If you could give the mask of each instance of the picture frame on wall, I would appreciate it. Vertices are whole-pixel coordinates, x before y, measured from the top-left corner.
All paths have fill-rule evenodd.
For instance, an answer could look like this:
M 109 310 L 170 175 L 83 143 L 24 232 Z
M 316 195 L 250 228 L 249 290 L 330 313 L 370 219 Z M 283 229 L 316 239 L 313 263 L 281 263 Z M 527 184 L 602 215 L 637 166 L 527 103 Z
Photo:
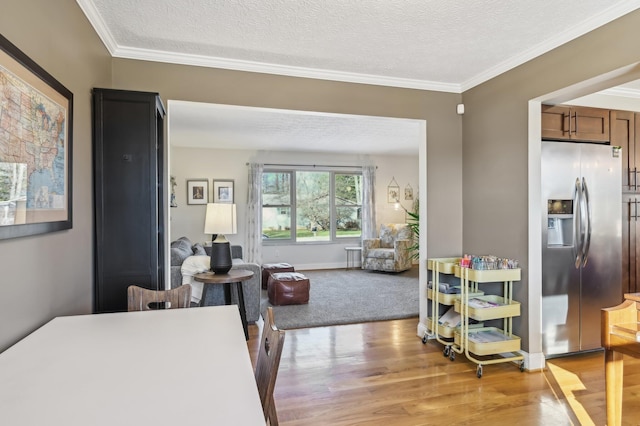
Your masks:
M 404 199 L 407 200 L 413 200 L 414 198 L 413 193 L 413 189 L 410 184 L 407 184 L 407 185 L 404 190 Z
M 0 79 L 3 87 L 0 91 L 0 105 L 4 106 L 3 119 L 0 123 L 0 146 L 5 147 L 0 152 L 0 239 L 6 239 L 53 232 L 72 228 L 72 141 L 73 119 L 73 93 L 0 34 Z
M 213 179 L 213 203 L 234 203 L 234 180 L 219 180 Z
M 191 179 L 187 181 L 187 205 L 207 205 L 209 198 L 209 185 L 208 179 Z

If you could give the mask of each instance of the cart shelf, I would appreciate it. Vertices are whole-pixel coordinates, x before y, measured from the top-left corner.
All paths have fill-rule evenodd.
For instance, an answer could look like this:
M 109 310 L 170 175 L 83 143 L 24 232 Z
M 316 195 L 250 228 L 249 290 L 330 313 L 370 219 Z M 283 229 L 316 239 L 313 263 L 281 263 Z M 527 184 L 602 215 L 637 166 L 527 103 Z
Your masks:
M 437 331 L 439 336 L 444 338 L 453 339 L 455 335 L 460 333 L 460 327 L 451 327 L 439 324 L 438 325 L 438 329 Z M 478 329 L 484 327 L 484 323 L 480 322 L 480 323 L 469 324 L 469 329 Z M 427 322 L 428 328 L 435 331 L 433 327 L 433 317 L 428 317 Z M 460 343 L 455 343 L 458 345 Z M 453 342 L 447 342 L 452 343 Z
M 520 337 L 512 334 L 507 334 L 501 329 L 494 327 L 483 327 L 481 328 L 470 328 L 468 331 L 468 351 L 474 354 L 481 356 L 492 355 L 510 352 L 515 352 L 520 350 Z M 458 345 L 462 345 L 462 336 L 459 330 L 454 331 L 454 343 Z M 521 355 L 516 358 L 521 359 Z
M 439 324 L 437 324 L 437 330 L 434 327 L 434 321 L 433 317 L 428 317 L 428 329 L 434 332 L 438 331 L 437 332 L 438 336 L 450 339 L 454 337 L 455 327 L 451 327 Z M 436 322 L 437 323 L 437 319 Z
M 433 259 L 427 259 L 427 269 L 432 271 L 436 269 L 437 265 L 439 273 L 448 274 L 454 274 L 454 270 L 455 266 L 460 264 L 460 258 L 437 258 Z
M 437 292 L 437 299 L 439 304 L 451 306 L 460 298 L 460 294 L 450 294 L 439 292 Z M 434 299 L 434 294 L 432 289 L 428 288 L 427 291 L 427 296 L 430 300 Z M 470 297 L 474 297 L 483 296 L 484 292 L 480 291 L 478 292 L 470 293 Z
M 481 321 L 519 316 L 521 304 L 518 301 L 508 300 L 501 296 L 493 295 L 475 296 L 469 293 L 468 302 L 468 314 L 470 318 Z M 456 312 L 463 313 L 462 301 L 458 298 L 455 302 L 454 308 Z M 480 302 L 484 302 L 496 306 L 478 307 L 474 306 L 474 299 Z
M 470 281 L 478 283 L 484 283 L 506 281 L 520 281 L 521 277 L 521 269 L 506 269 L 484 270 L 465 269 L 468 275 L 466 278 Z M 463 270 L 459 265 L 455 265 L 454 270 L 454 275 L 457 277 L 462 278 Z

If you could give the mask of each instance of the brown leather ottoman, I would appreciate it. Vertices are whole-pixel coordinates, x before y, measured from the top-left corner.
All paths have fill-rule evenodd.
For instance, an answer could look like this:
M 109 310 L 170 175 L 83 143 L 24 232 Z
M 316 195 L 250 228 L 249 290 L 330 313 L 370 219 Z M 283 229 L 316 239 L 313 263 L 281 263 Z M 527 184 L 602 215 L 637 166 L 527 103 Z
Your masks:
M 262 264 L 262 289 L 267 289 L 269 279 L 269 275 L 273 273 L 286 272 L 293 272 L 295 271 L 293 266 L 287 263 L 272 263 L 268 264 Z
M 267 290 L 269 302 L 275 306 L 282 305 L 303 304 L 307 304 L 309 301 L 310 281 L 307 277 L 300 273 L 294 272 L 285 272 L 281 273 L 274 273 L 269 276 Z

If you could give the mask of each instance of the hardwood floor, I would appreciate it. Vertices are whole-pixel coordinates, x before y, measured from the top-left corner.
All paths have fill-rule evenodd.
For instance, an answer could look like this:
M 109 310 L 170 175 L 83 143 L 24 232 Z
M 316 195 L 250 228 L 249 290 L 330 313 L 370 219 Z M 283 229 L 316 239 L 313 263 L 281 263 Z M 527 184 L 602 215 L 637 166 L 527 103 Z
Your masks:
M 287 331 L 275 393 L 275 399 L 280 423 L 284 426 L 315 425 L 382 425 L 386 426 L 457 425 L 606 425 L 603 352 L 599 352 L 549 360 L 545 372 L 521 373 L 515 364 L 508 363 L 484 366 L 484 376 L 480 380 L 475 376 L 476 365 L 460 355 L 452 362 L 443 356 L 441 345 L 433 342 L 425 344 L 416 336 L 417 318 L 410 319 Z M 640 425 L 640 360 L 626 358 L 623 410 L 623 425 Z M 259 341 L 260 327 L 251 325 L 248 346 L 254 363 Z

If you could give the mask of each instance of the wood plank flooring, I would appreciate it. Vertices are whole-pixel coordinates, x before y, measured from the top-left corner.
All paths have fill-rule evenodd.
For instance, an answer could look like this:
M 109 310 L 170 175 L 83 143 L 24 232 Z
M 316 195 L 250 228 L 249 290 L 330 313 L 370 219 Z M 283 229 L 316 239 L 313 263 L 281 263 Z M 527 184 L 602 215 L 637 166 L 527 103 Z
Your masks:
M 432 341 L 425 345 L 416 335 L 417 318 L 410 319 L 287 331 L 275 393 L 275 399 L 280 422 L 283 426 L 318 425 L 382 425 L 386 426 L 453 425 L 606 425 L 603 352 L 552 359 L 544 372 L 521 373 L 515 364 L 508 363 L 484 366 L 483 378 L 479 379 L 475 376 L 476 365 L 460 354 L 453 362 L 443 356 L 441 345 Z M 623 410 L 623 425 L 640 425 L 640 360 L 626 358 Z M 260 336 L 260 326 L 251 325 L 248 346 L 254 363 Z

